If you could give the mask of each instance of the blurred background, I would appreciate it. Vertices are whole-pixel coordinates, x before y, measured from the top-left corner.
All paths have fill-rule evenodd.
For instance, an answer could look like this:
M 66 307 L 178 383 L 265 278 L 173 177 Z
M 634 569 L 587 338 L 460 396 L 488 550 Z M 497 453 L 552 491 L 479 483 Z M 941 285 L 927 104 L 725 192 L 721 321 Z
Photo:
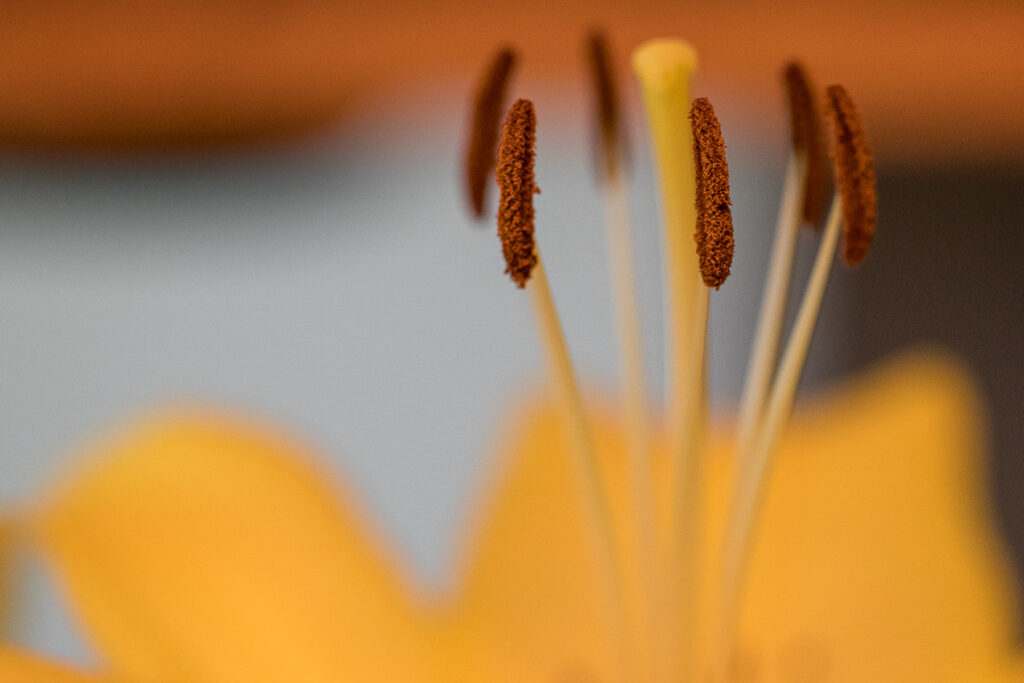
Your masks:
M 834 272 L 804 383 L 809 390 L 917 343 L 949 348 L 973 370 L 990 408 L 993 501 L 1013 555 L 1024 567 L 1024 274 L 1024 130 L 1019 119 L 1024 103 L 1024 6 L 1017 0 L 824 2 L 723 0 L 710 9 L 658 0 L 634 3 L 521 1 L 510 6 L 463 2 L 262 0 L 131 2 L 6 2 L 0 27 L 0 469 L 0 506 L 13 506 L 37 493 L 90 439 L 136 414 L 183 401 L 234 407 L 261 415 L 301 435 L 362 493 L 366 508 L 427 585 L 443 584 L 464 523 L 487 472 L 501 410 L 539 382 L 543 368 L 525 298 L 508 282 L 491 222 L 474 225 L 465 206 L 461 164 L 472 89 L 498 45 L 514 44 L 522 58 L 510 94 L 532 98 L 538 107 L 538 232 L 573 353 L 590 385 L 615 386 L 616 348 L 605 261 L 601 200 L 594 182 L 591 101 L 582 39 L 596 25 L 607 30 L 623 95 L 633 173 L 631 199 L 652 392 L 661 388 L 662 343 L 657 200 L 628 52 L 643 39 L 671 34 L 694 41 L 703 60 L 694 93 L 712 98 L 728 145 L 738 249 L 734 275 L 712 302 L 711 368 L 715 406 L 727 412 L 740 391 L 782 180 L 788 132 L 778 71 L 786 60 L 799 56 L 820 86 L 841 81 L 858 100 L 877 156 L 881 219 L 875 248 L 861 268 Z M 42 568 L 35 568 L 16 640 L 67 658 L 88 659 L 88 653 Z M 806 273 L 816 239 L 803 235 L 798 268 Z

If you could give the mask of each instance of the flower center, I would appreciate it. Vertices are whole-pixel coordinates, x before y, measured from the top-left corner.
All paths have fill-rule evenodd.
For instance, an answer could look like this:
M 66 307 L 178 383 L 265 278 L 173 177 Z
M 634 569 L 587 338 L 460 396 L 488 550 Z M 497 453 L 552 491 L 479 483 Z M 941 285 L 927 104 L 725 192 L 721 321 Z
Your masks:
M 803 68 L 791 64 L 785 71 L 792 117 L 792 141 L 770 269 L 743 396 L 736 450 L 736 469 L 721 548 L 702 548 L 701 492 L 703 443 L 708 412 L 706 342 L 710 288 L 719 289 L 730 273 L 734 245 L 727 161 L 721 127 L 708 99 L 690 100 L 690 85 L 698 63 L 693 47 L 679 40 L 652 40 L 635 50 L 632 63 L 642 91 L 662 191 L 667 331 L 670 362 L 665 372 L 667 433 L 672 476 L 669 548 L 656 549 L 653 460 L 640 326 L 638 320 L 619 117 L 608 45 L 597 33 L 587 43 L 595 85 L 601 185 L 606 204 L 610 266 L 620 338 L 635 542 L 624 548 L 613 532 L 609 493 L 603 487 L 588 418 L 534 233 L 534 144 L 537 119 L 533 102 L 519 98 L 509 111 L 499 139 L 496 173 L 500 192 L 498 230 L 509 274 L 517 286 L 528 290 L 571 440 L 570 452 L 590 526 L 594 560 L 604 587 L 604 602 L 616 647 L 613 681 L 759 681 L 760 658 L 735 645 L 746 575 L 761 503 L 779 440 L 789 417 L 842 229 L 842 256 L 850 265 L 862 260 L 874 231 L 876 204 L 873 163 L 856 108 L 842 86 L 830 86 L 825 103 L 831 122 L 836 187 L 813 269 L 780 359 L 776 360 L 797 231 L 802 218 L 817 219 L 823 186 L 816 101 Z M 474 124 L 492 129 L 472 132 L 468 181 L 475 214 L 482 215 L 481 181 L 493 168 L 493 135 L 512 62 L 508 49 L 498 55 L 479 93 Z M 822 680 L 828 673 L 827 650 L 810 641 L 794 645 L 793 669 L 784 675 L 785 680 Z M 571 669 L 557 681 L 598 681 L 587 669 Z M 699 597 L 713 593 L 709 617 L 698 610 Z M 627 586 L 626 559 L 636 566 L 637 586 Z M 700 575 L 707 553 L 715 577 Z M 639 607 L 630 610 L 626 597 L 639 595 Z

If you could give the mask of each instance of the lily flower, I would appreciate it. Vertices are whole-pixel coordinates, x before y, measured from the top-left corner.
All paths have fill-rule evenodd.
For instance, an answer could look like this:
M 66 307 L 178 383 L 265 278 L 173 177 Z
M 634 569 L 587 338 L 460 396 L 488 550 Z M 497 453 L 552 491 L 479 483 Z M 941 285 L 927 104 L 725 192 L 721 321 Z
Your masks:
M 984 412 L 968 373 L 940 351 L 909 353 L 792 408 L 795 390 L 841 230 L 846 261 L 862 259 L 874 228 L 873 165 L 856 109 L 843 88 L 828 89 L 837 188 L 813 274 L 780 361 L 774 362 L 778 332 L 772 311 L 788 284 L 787 242 L 805 212 L 811 135 L 802 127 L 790 163 L 773 267 L 744 406 L 738 419 L 706 424 L 704 346 L 709 295 L 728 276 L 733 239 L 723 133 L 709 101 L 688 97 L 695 53 L 680 41 L 659 41 L 640 47 L 633 60 L 643 87 L 662 180 L 674 360 L 664 421 L 639 404 L 646 393 L 629 372 L 624 402 L 580 395 L 534 236 L 534 105 L 521 98 L 509 110 L 495 163 L 500 189 L 499 230 L 511 278 L 530 295 L 555 382 L 511 411 L 496 458 L 495 476 L 471 519 L 450 594 L 422 592 L 363 513 L 354 493 L 325 475 L 312 448 L 260 421 L 216 410 L 185 408 L 145 417 L 99 440 L 32 511 L 26 532 L 46 555 L 101 661 L 96 672 L 76 672 L 12 647 L 0 646 L 0 681 L 118 681 L 222 683 L 264 681 L 617 683 L 625 681 L 956 682 L 1021 680 L 1024 662 L 1016 648 L 1012 582 L 989 516 L 983 480 Z M 609 196 L 609 240 L 623 244 L 621 165 L 609 124 L 602 123 L 602 175 Z M 621 325 L 630 331 L 631 269 L 615 262 Z M 474 208 L 485 200 L 474 188 Z

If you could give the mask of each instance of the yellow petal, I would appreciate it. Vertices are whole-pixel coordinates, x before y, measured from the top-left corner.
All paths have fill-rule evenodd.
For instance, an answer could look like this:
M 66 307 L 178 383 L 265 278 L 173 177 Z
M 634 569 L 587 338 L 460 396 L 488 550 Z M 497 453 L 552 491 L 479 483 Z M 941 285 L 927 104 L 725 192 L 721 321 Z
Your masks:
M 1013 680 L 1024 668 L 1012 646 L 1012 591 L 1006 564 L 995 538 L 982 484 L 984 443 L 977 396 L 959 366 L 941 355 L 926 354 L 899 359 L 800 408 L 786 436 L 764 507 L 747 604 L 741 621 L 741 662 L 760 681 L 951 681 Z M 600 606 L 598 582 L 563 445 L 559 417 L 548 404 L 534 404 L 518 421 L 491 500 L 481 513 L 464 563 L 465 585 L 458 611 L 463 644 L 479 654 L 469 679 L 527 681 L 610 679 L 612 640 Z M 596 433 L 606 483 L 612 487 L 617 537 L 630 548 L 628 477 L 620 428 L 607 413 L 597 415 Z M 707 458 L 707 533 L 712 544 L 721 532 L 725 483 L 731 471 L 731 432 L 719 429 L 712 437 Z M 665 452 L 659 447 L 656 465 L 665 492 Z
M 7 683 L 99 683 L 108 679 L 77 672 L 0 644 L 0 681 Z
M 773 475 L 752 564 L 750 591 L 741 629 L 741 659 L 764 672 L 765 680 L 892 681 L 960 682 L 995 679 L 1012 665 L 1015 611 L 1009 570 L 996 537 L 985 488 L 984 429 L 977 394 L 961 369 L 940 355 L 909 357 L 876 371 L 796 418 L 783 445 L 784 452 Z
M 311 467 L 304 448 L 243 420 L 186 412 L 149 419 L 104 442 L 39 512 L 38 534 L 91 637 L 113 671 L 131 678 L 188 681 L 415 681 L 423 678 L 423 633 L 399 573 L 344 497 L 326 483 L 324 474 Z
M 13 551 L 14 533 L 5 519 L 0 518 L 0 636 L 6 635 L 13 608 L 12 594 L 13 586 Z
M 499 462 L 495 489 L 484 491 L 484 504 L 470 532 L 470 544 L 460 566 L 462 585 L 455 616 L 461 640 L 456 653 L 473 653 L 472 661 L 461 656 L 469 681 L 608 681 L 616 668 L 616 632 L 610 625 L 608 603 L 599 572 L 595 571 L 594 554 L 574 472 L 566 450 L 567 438 L 553 400 L 528 404 L 518 419 L 510 423 Z M 624 438 L 609 412 L 592 421 L 605 484 L 625 481 L 628 476 Z M 632 502 L 625 487 L 614 487 L 616 535 L 622 543 L 635 543 L 627 511 Z M 636 610 L 636 594 L 627 589 L 628 610 Z M 635 577 L 635 562 L 626 569 Z

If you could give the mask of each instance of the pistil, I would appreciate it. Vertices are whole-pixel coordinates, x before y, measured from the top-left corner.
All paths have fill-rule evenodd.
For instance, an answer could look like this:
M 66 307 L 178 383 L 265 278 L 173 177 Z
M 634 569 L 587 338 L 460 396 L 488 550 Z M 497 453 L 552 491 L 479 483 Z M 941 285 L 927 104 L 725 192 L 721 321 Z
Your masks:
M 696 52 L 690 44 L 677 40 L 654 40 L 642 45 L 633 52 L 633 67 L 641 86 L 660 179 L 665 253 L 666 348 L 671 369 L 666 378 L 666 399 L 671 465 L 674 477 L 670 547 L 659 583 L 664 614 L 660 618 L 659 660 L 664 660 L 665 671 L 673 670 L 672 662 L 685 669 L 694 663 L 696 610 L 699 494 L 697 459 L 700 436 L 698 426 L 704 414 L 704 336 L 707 312 L 707 291 L 702 282 L 692 238 L 696 224 L 696 191 L 692 133 L 685 124 L 690 108 L 690 84 L 697 65 Z M 688 681 L 693 671 L 685 671 Z

